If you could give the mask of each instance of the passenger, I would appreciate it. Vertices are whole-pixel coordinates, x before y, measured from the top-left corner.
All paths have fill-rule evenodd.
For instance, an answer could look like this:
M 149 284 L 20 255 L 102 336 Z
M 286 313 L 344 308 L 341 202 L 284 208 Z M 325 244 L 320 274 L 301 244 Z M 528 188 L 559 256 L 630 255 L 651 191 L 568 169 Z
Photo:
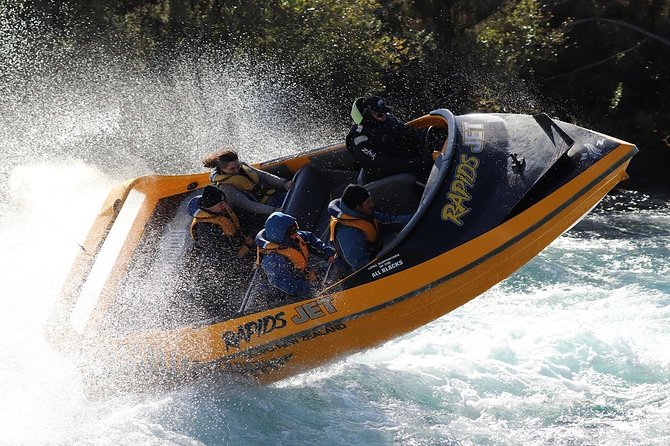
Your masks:
M 426 177 L 433 160 L 424 145 L 424 137 L 421 130 L 408 126 L 390 113 L 392 109 L 386 105 L 383 99 L 377 96 L 366 98 L 358 98 L 353 104 L 351 114 L 354 124 L 351 128 L 346 138 L 346 146 L 349 151 L 360 164 L 364 170 L 367 182 L 376 180 L 386 176 L 401 173 L 411 173 L 420 177 Z
M 329 205 L 328 211 L 331 217 L 330 226 L 330 241 L 337 250 L 339 258 L 343 259 L 351 270 L 356 270 L 364 266 L 374 258 L 381 248 L 380 232 L 393 232 L 399 230 L 409 222 L 411 215 L 401 215 L 395 216 L 379 212 L 374 210 L 374 203 L 368 190 L 362 186 L 350 184 L 345 189 L 340 199 L 333 200 Z
M 274 212 L 268 217 L 264 229 L 260 231 L 256 237 L 257 253 L 257 263 L 261 264 L 270 284 L 290 296 L 302 297 L 311 294 L 315 287 L 316 275 L 309 267 L 309 252 L 317 253 L 326 259 L 328 263 L 334 262 L 336 257 L 335 249 L 327 245 L 311 232 L 299 230 L 296 219 L 290 215 L 279 212 Z
M 258 169 L 254 168 L 243 162 L 239 161 L 238 154 L 230 149 L 223 149 L 207 156 L 202 160 L 204 167 L 212 169 L 210 181 L 223 191 L 230 205 L 237 209 L 254 214 L 268 215 L 275 211 L 280 210 L 286 193 L 292 188 L 293 182 Z
M 234 253 L 239 258 L 247 256 L 254 242 L 252 238 L 244 235 L 237 216 L 226 201 L 223 193 L 214 186 L 205 186 L 202 194 L 195 197 L 188 203 L 188 212 L 193 218 L 190 228 L 191 236 L 199 248 L 212 249 L 222 253 Z

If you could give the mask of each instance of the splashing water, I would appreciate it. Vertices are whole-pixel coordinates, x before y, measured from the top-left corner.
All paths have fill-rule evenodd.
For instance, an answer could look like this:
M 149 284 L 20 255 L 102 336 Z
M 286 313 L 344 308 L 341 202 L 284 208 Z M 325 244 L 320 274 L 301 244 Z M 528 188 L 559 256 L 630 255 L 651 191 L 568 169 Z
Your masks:
M 167 74 L 151 75 L 116 60 L 100 61 L 40 55 L 14 41 L 26 37 L 3 21 L 0 33 L 6 72 L 0 87 L 0 157 L 0 288 L 2 295 L 0 318 L 0 444 L 25 445 L 97 444 L 123 445 L 318 444 L 502 445 L 591 444 L 595 445 L 662 444 L 670 443 L 669 333 L 666 326 L 670 315 L 670 208 L 644 205 L 654 199 L 635 193 L 609 200 L 512 277 L 465 306 L 408 335 L 318 370 L 266 387 L 247 387 L 212 377 L 176 391 L 93 400 L 86 397 L 76 366 L 47 346 L 42 329 L 74 257 L 110 186 L 141 174 L 200 171 L 199 159 L 208 151 L 226 144 L 238 148 L 246 160 L 257 161 L 340 140 L 343 135 L 337 126 L 310 124 L 295 110 L 307 97 L 280 76 L 257 76 L 257 67 L 247 62 L 222 65 L 207 56 L 195 62 L 176 62 Z M 632 210 L 619 204 L 638 200 Z

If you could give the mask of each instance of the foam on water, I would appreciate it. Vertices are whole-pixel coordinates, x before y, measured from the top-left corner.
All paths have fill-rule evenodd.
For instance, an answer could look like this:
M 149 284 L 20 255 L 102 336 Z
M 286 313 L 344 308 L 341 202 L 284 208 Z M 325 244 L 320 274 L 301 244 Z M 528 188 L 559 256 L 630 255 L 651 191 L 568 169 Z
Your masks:
M 667 331 L 669 282 L 663 273 L 667 266 L 667 257 L 655 257 L 667 252 L 667 244 L 654 244 L 649 250 L 639 247 L 649 244 L 644 240 L 615 240 L 611 243 L 593 239 L 584 244 L 577 226 L 576 237 L 564 236 L 509 280 L 449 315 L 383 348 L 361 355 L 356 361 L 379 368 L 402 371 L 398 386 L 427 386 L 414 394 L 430 395 L 427 400 L 412 398 L 422 416 L 433 418 L 439 413 L 446 418 L 445 429 L 455 444 L 664 444 L 670 433 L 664 422 L 670 403 L 668 399 L 670 365 L 666 354 L 670 338 Z M 639 268 L 654 280 L 648 283 L 616 277 L 627 267 L 611 268 L 607 251 L 628 250 L 627 262 L 639 265 L 636 257 L 654 257 L 657 270 Z M 422 424 L 414 414 L 406 424 L 417 427 L 416 437 L 426 438 L 425 429 L 434 429 L 433 422 Z M 567 272 L 587 265 L 594 269 L 577 283 Z M 589 252 L 590 263 L 574 261 Z M 630 219 L 624 216 L 610 216 L 610 224 L 619 224 L 618 217 Z M 653 213 L 653 220 L 662 219 L 665 212 Z M 647 234 L 651 238 L 663 238 L 663 234 Z M 549 285 L 540 285 L 543 277 Z

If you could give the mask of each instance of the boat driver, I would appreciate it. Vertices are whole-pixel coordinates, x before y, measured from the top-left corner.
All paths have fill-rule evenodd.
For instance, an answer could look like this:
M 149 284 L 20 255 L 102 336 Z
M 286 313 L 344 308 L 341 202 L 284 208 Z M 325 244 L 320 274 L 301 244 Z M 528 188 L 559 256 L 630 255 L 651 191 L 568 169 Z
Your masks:
M 339 258 L 343 259 L 346 264 L 351 271 L 361 268 L 374 259 L 381 248 L 381 233 L 397 232 L 409 222 L 411 215 L 400 215 L 396 216 L 375 211 L 373 200 L 369 192 L 365 187 L 351 183 L 345 188 L 341 198 L 334 200 L 329 204 L 328 211 L 330 215 L 330 242 L 337 250 Z
M 293 216 L 279 212 L 274 212 L 268 218 L 263 229 L 256 235 L 257 255 L 257 264 L 261 265 L 270 284 L 290 296 L 305 297 L 313 293 L 316 283 L 316 275 L 309 265 L 310 253 L 315 253 L 326 259 L 328 263 L 333 263 L 336 258 L 336 251 L 311 232 L 299 230 L 297 221 Z
M 393 115 L 390 108 L 381 97 L 373 96 L 365 98 L 357 98 L 352 107 L 351 116 L 354 122 L 346 138 L 346 146 L 349 151 L 360 164 L 364 171 L 366 183 L 391 175 L 401 173 L 411 173 L 422 178 L 427 177 L 433 160 L 424 147 L 424 135 L 421 130 L 408 126 Z
M 210 181 L 218 187 L 225 195 L 230 205 L 237 209 L 253 214 L 268 215 L 280 209 L 287 192 L 293 187 L 293 182 L 258 169 L 240 161 L 237 153 L 230 149 L 225 148 L 206 156 L 202 161 L 205 168 L 211 168 Z
M 203 189 L 203 193 L 191 199 L 188 205 L 188 212 L 193 217 L 190 227 L 190 235 L 200 249 L 211 249 L 221 253 L 235 253 L 238 258 L 249 256 L 250 248 L 254 246 L 253 238 L 244 235 L 241 229 L 238 217 L 226 201 L 223 193 L 214 186 L 208 185 Z

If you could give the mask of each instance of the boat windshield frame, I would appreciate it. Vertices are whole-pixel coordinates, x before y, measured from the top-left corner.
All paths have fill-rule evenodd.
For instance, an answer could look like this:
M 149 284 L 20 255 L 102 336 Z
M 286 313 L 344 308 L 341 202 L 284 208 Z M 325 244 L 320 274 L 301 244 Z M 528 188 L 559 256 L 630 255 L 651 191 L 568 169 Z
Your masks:
M 458 132 L 454 115 L 449 109 L 435 109 L 428 114 L 431 116 L 439 116 L 447 122 L 448 130 L 447 143 L 436 159 L 432 170 L 429 176 L 417 209 L 408 223 L 397 235 L 394 239 L 379 252 L 375 259 L 384 258 L 401 244 L 422 218 L 427 209 L 428 209 L 445 180 L 451 164 L 453 156 L 455 143 Z

